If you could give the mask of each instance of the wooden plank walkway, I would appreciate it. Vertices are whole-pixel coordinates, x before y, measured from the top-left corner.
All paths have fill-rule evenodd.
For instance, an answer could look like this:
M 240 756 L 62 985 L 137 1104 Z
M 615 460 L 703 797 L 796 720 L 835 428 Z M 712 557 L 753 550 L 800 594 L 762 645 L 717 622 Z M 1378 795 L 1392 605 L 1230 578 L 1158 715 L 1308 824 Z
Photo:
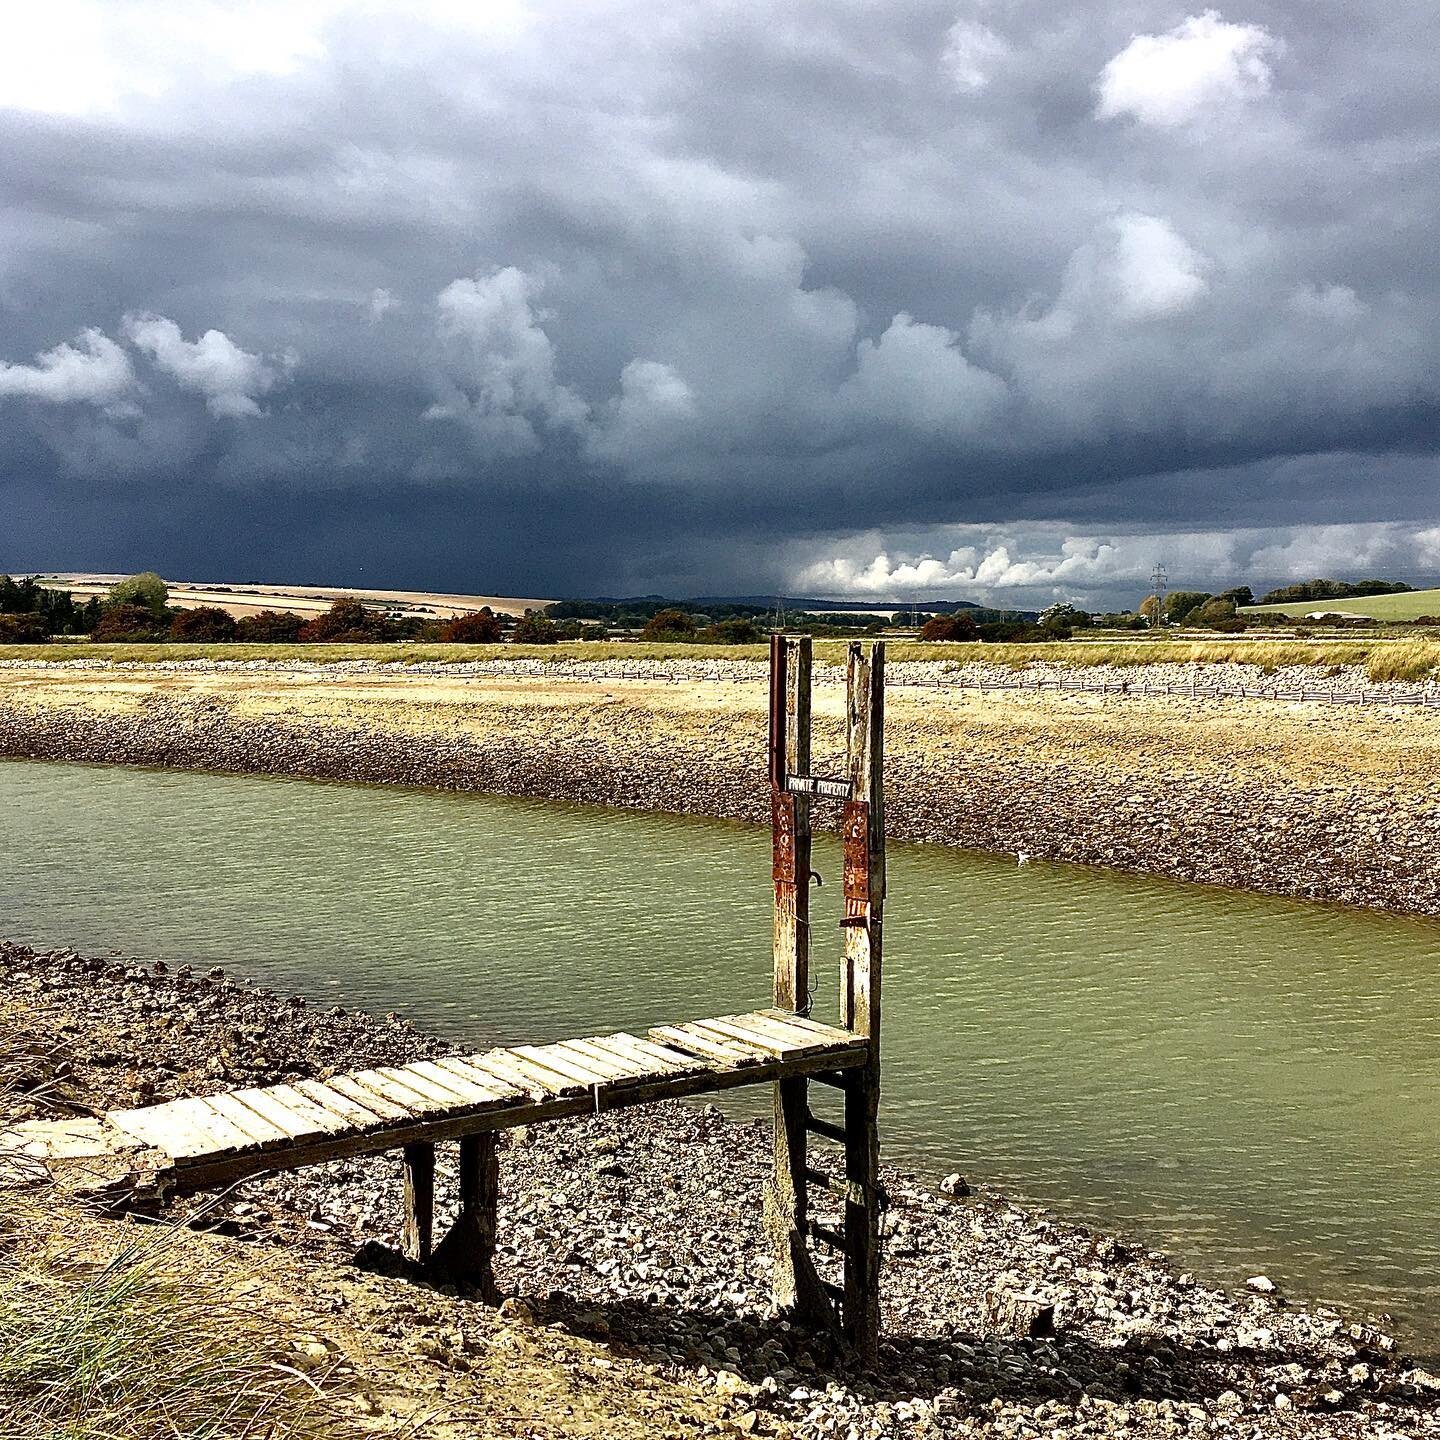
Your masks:
M 94 1120 L 25 1122 L 0 1133 L 0 1153 L 42 1166 L 53 1159 L 73 1168 L 89 1159 L 130 1162 L 137 1185 L 176 1194 L 221 1187 L 252 1176 L 341 1158 L 480 1135 L 519 1125 L 804 1075 L 864 1066 L 870 1048 L 868 1038 L 775 1008 L 651 1028 L 645 1037 L 622 1032 L 361 1070 L 350 1073 L 108 1112 Z

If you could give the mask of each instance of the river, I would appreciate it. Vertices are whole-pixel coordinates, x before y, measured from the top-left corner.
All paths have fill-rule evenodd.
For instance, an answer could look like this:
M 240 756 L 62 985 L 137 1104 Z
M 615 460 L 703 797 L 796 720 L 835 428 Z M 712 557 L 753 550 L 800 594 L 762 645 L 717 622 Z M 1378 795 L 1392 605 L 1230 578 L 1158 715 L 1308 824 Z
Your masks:
M 1138 1233 L 1204 1278 L 1234 1284 L 1261 1270 L 1295 1296 L 1394 1315 L 1411 1341 L 1440 1342 L 1440 923 L 1072 867 L 897 844 L 889 852 L 882 1130 L 885 1157 L 938 1175 L 957 1170 L 1072 1218 Z M 463 794 L 25 761 L 0 762 L 0 935 L 25 942 L 224 968 L 324 1002 L 400 1013 L 478 1047 L 588 1033 L 749 1008 L 769 1001 L 769 834 L 730 823 Z M 817 1018 L 834 1018 L 838 852 L 827 836 L 818 841 L 813 977 Z

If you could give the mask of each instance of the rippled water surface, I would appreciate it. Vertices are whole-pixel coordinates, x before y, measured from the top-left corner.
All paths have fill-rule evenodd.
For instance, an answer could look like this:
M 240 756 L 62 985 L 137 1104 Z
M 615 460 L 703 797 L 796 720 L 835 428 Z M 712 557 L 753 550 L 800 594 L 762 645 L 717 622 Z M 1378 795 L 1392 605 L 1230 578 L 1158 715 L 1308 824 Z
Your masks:
M 1028 864 L 925 847 L 892 846 L 886 927 L 884 1143 L 888 1157 L 997 1182 L 1070 1216 L 1135 1229 L 1208 1278 L 1233 1282 L 1262 1269 L 1297 1294 L 1396 1313 L 1412 1338 L 1434 1344 L 1440 1328 L 1440 925 L 1066 866 Z M 766 832 L 717 822 L 454 794 L 7 760 L 0 768 L 0 935 L 235 969 L 281 988 L 380 1011 L 396 1010 L 480 1045 L 644 1025 L 765 1003 L 769 984 L 769 858 Z M 836 884 L 826 883 L 815 924 L 816 1015 L 833 1017 Z M 837 848 L 817 843 L 818 869 L 838 880 Z

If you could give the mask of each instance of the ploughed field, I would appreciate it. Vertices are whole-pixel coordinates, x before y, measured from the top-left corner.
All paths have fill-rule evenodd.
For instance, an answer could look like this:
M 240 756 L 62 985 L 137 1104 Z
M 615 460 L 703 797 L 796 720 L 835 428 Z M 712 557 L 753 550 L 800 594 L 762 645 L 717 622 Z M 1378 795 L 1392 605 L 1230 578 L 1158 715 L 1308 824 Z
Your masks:
M 935 1177 L 957 1170 L 1106 1226 L 1134 1228 L 1206 1277 L 1236 1284 L 1262 1270 L 1292 1294 L 1397 1314 L 1410 1341 L 1440 1341 L 1440 1251 L 1431 1222 L 1440 1202 L 1440 1096 L 1433 1063 L 1440 994 L 1434 980 L 1440 928 L 1430 920 L 930 846 L 895 845 L 890 856 L 883 1131 L 887 1157 Z M 250 973 L 281 990 L 414 1017 L 422 1026 L 477 1048 L 670 1021 L 765 1003 L 769 984 L 768 836 L 751 827 L 648 813 L 423 790 L 16 761 L 0 763 L 0 911 L 13 938 Z M 819 842 L 814 981 L 816 1018 L 834 1018 L 837 853 L 828 836 Z M 244 1071 L 243 1053 L 215 1057 Z

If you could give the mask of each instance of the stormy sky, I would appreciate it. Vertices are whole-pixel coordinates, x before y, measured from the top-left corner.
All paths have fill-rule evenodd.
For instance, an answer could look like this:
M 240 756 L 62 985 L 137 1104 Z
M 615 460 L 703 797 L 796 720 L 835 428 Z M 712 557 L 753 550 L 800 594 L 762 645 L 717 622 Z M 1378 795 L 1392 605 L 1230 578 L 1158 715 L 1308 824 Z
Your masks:
M 1440 115 L 1433 76 L 1440 10 L 1426 0 L 1247 0 L 1220 11 L 1140 0 L 840 0 L 789 4 L 583 0 L 51 0 L 7 9 L 0 82 L 0 569 L 155 567 L 175 577 L 399 584 L 525 594 L 744 593 L 961 597 L 1016 604 L 1136 600 L 1157 559 L 1180 581 L 1274 581 L 1323 573 L 1440 579 L 1437 395 L 1440 353 Z

